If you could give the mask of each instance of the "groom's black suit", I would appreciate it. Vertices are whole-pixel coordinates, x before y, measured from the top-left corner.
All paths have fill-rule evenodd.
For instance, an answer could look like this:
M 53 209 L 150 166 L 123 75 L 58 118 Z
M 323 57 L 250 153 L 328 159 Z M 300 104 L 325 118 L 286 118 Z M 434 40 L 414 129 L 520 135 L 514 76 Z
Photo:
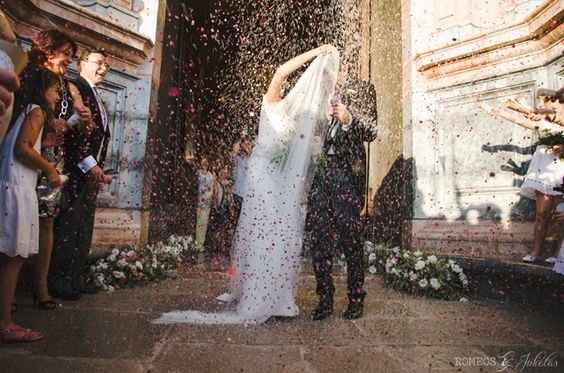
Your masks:
M 105 106 L 95 91 L 85 79 L 79 76 L 74 82 L 79 90 L 85 105 L 91 110 L 94 124 L 93 130 L 87 134 L 80 131 L 68 131 L 64 141 L 65 157 L 65 173 L 69 175 L 69 179 L 63 190 L 64 198 L 66 202 L 59 215 L 54 221 L 54 248 L 49 276 L 49 287 L 52 292 L 60 296 L 68 296 L 73 293 L 77 293 L 82 287 L 80 279 L 84 263 L 91 246 L 98 189 L 98 185 L 91 180 L 89 173 L 85 173 L 78 165 L 84 158 L 93 157 L 96 161 L 98 166 L 103 168 L 110 139 L 109 120 Z
M 342 249 L 347 261 L 348 283 L 348 295 L 350 301 L 362 301 L 365 295 L 363 287 L 364 279 L 362 238 L 363 226 L 360 213 L 364 203 L 366 167 L 366 157 L 364 143 L 373 141 L 376 136 L 376 129 L 363 125 L 356 117 L 346 129 L 333 118 L 323 149 L 323 157 L 315 175 L 309 201 L 306 229 L 311 232 L 311 250 L 317 285 L 317 292 L 321 300 L 332 302 L 334 287 L 331 273 L 334 256 L 338 248 Z

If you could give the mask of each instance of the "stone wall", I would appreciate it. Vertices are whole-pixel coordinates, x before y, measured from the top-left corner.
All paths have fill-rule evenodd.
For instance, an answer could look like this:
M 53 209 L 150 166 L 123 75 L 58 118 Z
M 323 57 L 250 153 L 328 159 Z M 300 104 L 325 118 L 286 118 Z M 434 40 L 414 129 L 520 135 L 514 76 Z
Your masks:
M 152 77 L 159 74 L 160 69 L 155 60 L 161 49 L 153 47 L 157 36 L 157 17 L 165 2 L 161 1 L 115 0 L 8 0 L 1 7 L 13 21 L 19 37 L 19 43 L 25 48 L 29 48 L 31 37 L 40 29 L 57 28 L 70 34 L 78 43 L 80 48 L 89 47 L 102 47 L 108 51 L 112 68 L 100 90 L 110 112 L 112 140 L 108 153 L 106 168 L 118 170 L 118 176 L 112 184 L 102 190 L 99 196 L 94 235 L 94 247 L 116 244 L 136 243 L 144 239 L 146 205 L 143 201 L 145 146 L 150 115 L 151 99 L 156 88 Z M 69 75 L 76 75 L 76 65 L 72 64 Z
M 528 154 L 519 154 L 518 149 L 534 144 L 535 139 L 530 132 L 510 123 L 490 117 L 480 106 L 484 103 L 497 106 L 510 98 L 516 98 L 529 105 L 534 105 L 536 89 L 540 87 L 557 88 L 564 86 L 564 24 L 564 2 L 557 0 L 475 0 L 462 2 L 428 1 L 403 1 L 404 65 L 404 155 L 415 159 L 414 199 L 411 240 L 413 246 L 466 255 L 515 259 L 528 252 L 533 235 L 533 223 L 525 219 L 532 213 L 530 201 L 521 200 L 518 193 L 523 177 L 500 169 L 511 159 L 519 165 L 532 157 Z M 512 145 L 511 150 L 492 153 L 485 151 L 489 145 Z

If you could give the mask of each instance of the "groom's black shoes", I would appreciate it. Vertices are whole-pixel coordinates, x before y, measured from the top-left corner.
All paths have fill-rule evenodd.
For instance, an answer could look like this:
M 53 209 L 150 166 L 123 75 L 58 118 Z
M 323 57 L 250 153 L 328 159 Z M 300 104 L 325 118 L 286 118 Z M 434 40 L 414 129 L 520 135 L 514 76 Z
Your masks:
M 325 298 L 321 298 L 319 304 L 312 314 L 312 320 L 314 321 L 318 321 L 323 320 L 329 317 L 333 314 L 333 300 L 331 299 Z
M 318 321 L 323 320 L 329 317 L 333 314 L 333 308 L 331 307 L 321 307 L 319 306 L 313 311 L 312 316 L 312 320 L 314 321 Z
M 361 318 L 363 315 L 363 309 L 364 299 L 365 295 L 363 295 L 357 298 L 352 298 L 349 300 L 349 304 L 347 308 L 344 312 L 342 316 L 344 319 L 348 320 L 352 320 Z

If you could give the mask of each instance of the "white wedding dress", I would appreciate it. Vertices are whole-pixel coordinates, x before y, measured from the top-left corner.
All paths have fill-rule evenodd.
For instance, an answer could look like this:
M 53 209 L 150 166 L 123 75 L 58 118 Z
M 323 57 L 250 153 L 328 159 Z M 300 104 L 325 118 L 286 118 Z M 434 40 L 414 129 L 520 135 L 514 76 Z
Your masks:
M 301 265 L 301 252 L 308 190 L 311 184 L 316 158 L 320 153 L 328 121 L 327 116 L 330 100 L 333 95 L 339 67 L 339 53 L 332 53 L 317 57 L 302 75 L 294 87 L 282 101 L 274 103 L 263 100 L 257 141 L 248 162 L 247 186 L 233 245 L 233 262 L 236 272 L 231 284 L 230 292 L 217 298 L 236 302 L 236 310 L 213 313 L 207 313 L 191 310 L 165 313 L 153 323 L 235 324 L 242 323 L 261 323 L 273 316 L 298 316 L 299 310 L 295 300 L 296 285 Z

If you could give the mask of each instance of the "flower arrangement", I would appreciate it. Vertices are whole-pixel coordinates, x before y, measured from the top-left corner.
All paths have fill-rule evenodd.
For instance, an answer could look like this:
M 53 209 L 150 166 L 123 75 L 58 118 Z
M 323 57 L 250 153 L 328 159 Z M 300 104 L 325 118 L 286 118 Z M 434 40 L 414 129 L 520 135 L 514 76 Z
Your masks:
M 195 246 L 192 237 L 182 237 L 172 235 L 167 241 L 147 245 L 141 248 L 130 246 L 114 249 L 106 256 L 97 260 L 89 267 L 89 276 L 97 287 L 110 292 L 116 289 L 152 281 L 157 281 L 174 275 L 179 265 L 187 256 L 190 252 L 194 252 Z
M 439 258 L 435 255 L 427 255 L 418 250 L 414 252 L 396 247 L 389 249 L 385 247 L 377 247 L 367 241 L 365 245 L 365 252 L 367 256 L 368 272 L 372 274 L 383 273 L 386 285 L 395 289 L 414 294 L 419 294 L 441 299 L 466 301 L 463 295 L 468 291 L 468 279 L 461 266 L 451 259 Z

